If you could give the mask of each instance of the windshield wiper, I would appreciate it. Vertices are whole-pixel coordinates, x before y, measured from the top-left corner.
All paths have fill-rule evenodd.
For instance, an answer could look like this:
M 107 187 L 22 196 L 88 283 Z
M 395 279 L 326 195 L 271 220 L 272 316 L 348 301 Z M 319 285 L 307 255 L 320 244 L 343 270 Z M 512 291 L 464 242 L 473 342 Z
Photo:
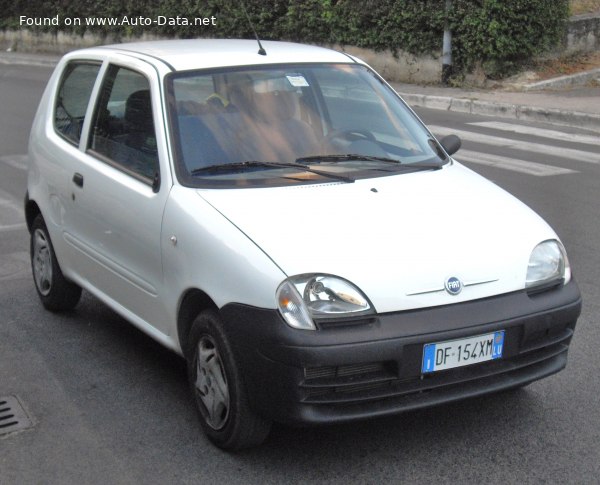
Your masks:
M 437 169 L 441 168 L 441 165 L 437 163 L 422 163 L 418 162 L 410 163 L 405 163 L 400 160 L 390 158 L 357 154 L 333 154 L 329 155 L 316 155 L 303 157 L 296 159 L 296 163 L 318 163 L 325 162 L 348 161 L 374 161 L 388 163 L 408 169 L 420 170 L 433 169 Z
M 342 175 L 314 169 L 300 163 L 285 163 L 256 161 L 246 161 L 242 162 L 217 164 L 195 169 L 191 171 L 191 175 L 197 175 L 205 173 L 233 172 L 255 167 L 278 168 L 293 168 L 312 173 L 325 177 L 343 181 L 349 183 L 353 183 L 355 179 Z
M 301 157 L 295 160 L 296 163 L 317 163 L 324 162 L 347 161 L 379 161 L 387 163 L 401 164 L 402 162 L 398 160 L 390 158 L 355 154 L 329 154 L 327 155 L 316 155 Z

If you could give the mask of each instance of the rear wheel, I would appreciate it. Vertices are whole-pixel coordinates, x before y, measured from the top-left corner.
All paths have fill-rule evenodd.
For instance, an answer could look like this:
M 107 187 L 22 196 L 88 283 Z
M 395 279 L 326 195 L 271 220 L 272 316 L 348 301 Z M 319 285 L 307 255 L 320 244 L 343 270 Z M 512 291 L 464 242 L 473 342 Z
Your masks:
M 31 230 L 30 253 L 33 277 L 37 292 L 45 308 L 51 311 L 61 311 L 73 309 L 77 304 L 81 296 L 81 288 L 65 278 L 59 266 L 43 217 L 39 215 L 34 219 Z
M 188 341 L 188 377 L 200 417 L 202 428 L 209 439 L 218 447 L 229 450 L 235 450 L 259 445 L 267 438 L 272 423 L 256 414 L 249 407 L 245 389 L 229 343 L 224 332 L 220 319 L 215 312 L 209 310 L 199 314 L 192 324 Z

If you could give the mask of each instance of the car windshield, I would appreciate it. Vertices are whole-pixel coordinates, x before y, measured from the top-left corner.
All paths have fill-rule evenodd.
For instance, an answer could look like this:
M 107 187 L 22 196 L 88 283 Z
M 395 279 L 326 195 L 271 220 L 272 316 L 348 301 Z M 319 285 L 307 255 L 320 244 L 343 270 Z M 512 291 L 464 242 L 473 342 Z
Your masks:
M 342 182 L 438 168 L 448 160 L 444 152 L 415 116 L 400 100 L 397 95 L 368 68 L 359 64 L 314 64 L 310 65 L 267 66 L 233 69 L 173 73 L 167 79 L 171 127 L 179 180 L 185 185 L 196 187 L 252 187 L 331 182 L 336 179 Z

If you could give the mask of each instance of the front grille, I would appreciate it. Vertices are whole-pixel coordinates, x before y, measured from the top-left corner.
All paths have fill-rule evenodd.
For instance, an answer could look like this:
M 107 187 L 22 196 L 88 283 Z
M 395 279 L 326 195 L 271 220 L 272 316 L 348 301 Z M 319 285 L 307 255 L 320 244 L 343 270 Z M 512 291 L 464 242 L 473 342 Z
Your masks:
M 342 393 L 347 394 L 362 392 L 387 386 L 391 382 L 398 379 L 395 362 L 375 362 L 373 363 L 364 363 L 335 366 L 304 368 L 304 374 L 305 378 L 300 387 L 304 390 L 307 397 L 322 396 L 333 393 Z
M 358 316 L 360 317 L 348 318 L 321 319 L 316 322 L 319 329 L 323 330 L 335 328 L 340 329 L 346 327 L 363 326 L 376 325 L 378 321 L 377 317 L 367 316 Z
M 304 368 L 305 379 L 310 380 L 322 378 L 329 378 L 353 376 L 364 374 L 378 373 L 385 371 L 385 363 L 381 362 L 374 363 L 365 363 L 337 366 Z

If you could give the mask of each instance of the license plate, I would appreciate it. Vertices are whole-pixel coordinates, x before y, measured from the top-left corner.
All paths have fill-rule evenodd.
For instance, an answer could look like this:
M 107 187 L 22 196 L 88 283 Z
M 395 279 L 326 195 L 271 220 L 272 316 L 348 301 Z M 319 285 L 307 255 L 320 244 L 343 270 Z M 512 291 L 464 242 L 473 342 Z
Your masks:
M 427 373 L 459 367 L 483 362 L 503 357 L 504 330 L 492 333 L 456 340 L 427 344 L 424 345 L 422 367 L 422 373 Z

